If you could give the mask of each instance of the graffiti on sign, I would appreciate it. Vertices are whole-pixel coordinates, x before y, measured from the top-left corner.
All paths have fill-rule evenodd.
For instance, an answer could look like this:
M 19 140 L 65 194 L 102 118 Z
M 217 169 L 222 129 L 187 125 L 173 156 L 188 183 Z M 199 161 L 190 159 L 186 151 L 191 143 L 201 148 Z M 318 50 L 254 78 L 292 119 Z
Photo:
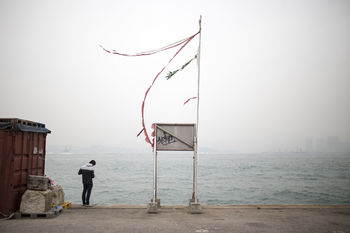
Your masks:
M 163 136 L 158 136 L 157 139 L 157 144 L 166 145 L 173 143 L 175 143 L 176 142 L 174 137 L 173 136 L 168 134 L 164 132 L 163 131 Z

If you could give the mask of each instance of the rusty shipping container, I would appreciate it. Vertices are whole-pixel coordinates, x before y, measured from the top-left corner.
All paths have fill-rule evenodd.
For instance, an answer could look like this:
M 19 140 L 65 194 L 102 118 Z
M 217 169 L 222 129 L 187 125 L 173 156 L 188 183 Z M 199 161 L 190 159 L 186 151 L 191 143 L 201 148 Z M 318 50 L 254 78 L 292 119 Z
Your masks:
M 21 198 L 24 192 L 27 188 L 28 175 L 39 175 L 43 176 L 45 173 L 46 135 L 52 131 L 46 129 L 44 124 L 15 118 L 8 119 L 0 118 L 0 213 L 1 211 L 0 218 L 4 215 L 9 215 L 19 210 Z

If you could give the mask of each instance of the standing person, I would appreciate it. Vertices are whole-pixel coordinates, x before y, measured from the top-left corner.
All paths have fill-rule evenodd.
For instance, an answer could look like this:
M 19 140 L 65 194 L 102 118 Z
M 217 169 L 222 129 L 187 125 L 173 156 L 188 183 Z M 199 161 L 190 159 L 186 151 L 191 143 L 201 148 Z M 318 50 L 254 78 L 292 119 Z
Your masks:
M 93 181 L 91 180 L 95 177 L 94 172 L 94 168 L 92 167 L 96 165 L 96 164 L 95 160 L 91 160 L 90 162 L 82 166 L 79 170 L 78 175 L 82 175 L 83 190 L 82 194 L 82 198 L 83 206 L 89 206 L 90 203 L 89 202 L 91 192 L 93 185 Z

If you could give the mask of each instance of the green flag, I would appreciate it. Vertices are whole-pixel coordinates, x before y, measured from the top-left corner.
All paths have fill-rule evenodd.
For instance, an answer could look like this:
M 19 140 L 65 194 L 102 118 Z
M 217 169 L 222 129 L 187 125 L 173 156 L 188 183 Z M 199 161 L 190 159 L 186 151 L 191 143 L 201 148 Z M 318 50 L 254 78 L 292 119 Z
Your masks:
M 193 58 L 187 62 L 180 68 L 176 70 L 172 71 L 169 71 L 166 77 L 167 81 L 168 80 L 175 74 L 179 71 L 183 70 L 186 66 L 190 64 L 193 60 L 197 58 L 197 54 L 193 57 L 195 58 Z

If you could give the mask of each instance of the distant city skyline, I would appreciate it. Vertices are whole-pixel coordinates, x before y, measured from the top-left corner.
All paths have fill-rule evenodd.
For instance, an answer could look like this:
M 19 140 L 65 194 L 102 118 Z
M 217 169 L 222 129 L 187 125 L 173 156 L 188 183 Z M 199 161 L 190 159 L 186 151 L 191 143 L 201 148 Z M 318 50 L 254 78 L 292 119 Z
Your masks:
M 350 141 L 343 141 L 340 137 L 336 136 L 329 136 L 325 138 L 316 137 L 318 138 L 309 138 L 304 140 L 304 142 L 290 147 L 276 149 L 275 151 L 288 152 L 288 151 L 293 152 L 320 152 L 324 153 L 329 152 L 338 152 L 343 153 L 350 152 Z
M 264 153 L 273 152 L 286 153 L 290 152 L 297 153 L 307 152 L 318 153 L 346 153 L 350 152 L 350 141 L 343 141 L 337 136 L 329 136 L 326 138 L 306 139 L 304 142 L 297 145 L 286 147 L 277 147 L 272 150 L 249 152 L 248 153 Z M 90 154 L 107 153 L 152 153 L 138 148 L 118 147 L 114 147 L 102 145 L 76 146 L 75 145 L 47 145 L 47 153 L 88 153 Z M 248 151 L 241 151 L 234 149 L 223 149 L 217 148 L 199 147 L 200 153 L 245 153 Z

